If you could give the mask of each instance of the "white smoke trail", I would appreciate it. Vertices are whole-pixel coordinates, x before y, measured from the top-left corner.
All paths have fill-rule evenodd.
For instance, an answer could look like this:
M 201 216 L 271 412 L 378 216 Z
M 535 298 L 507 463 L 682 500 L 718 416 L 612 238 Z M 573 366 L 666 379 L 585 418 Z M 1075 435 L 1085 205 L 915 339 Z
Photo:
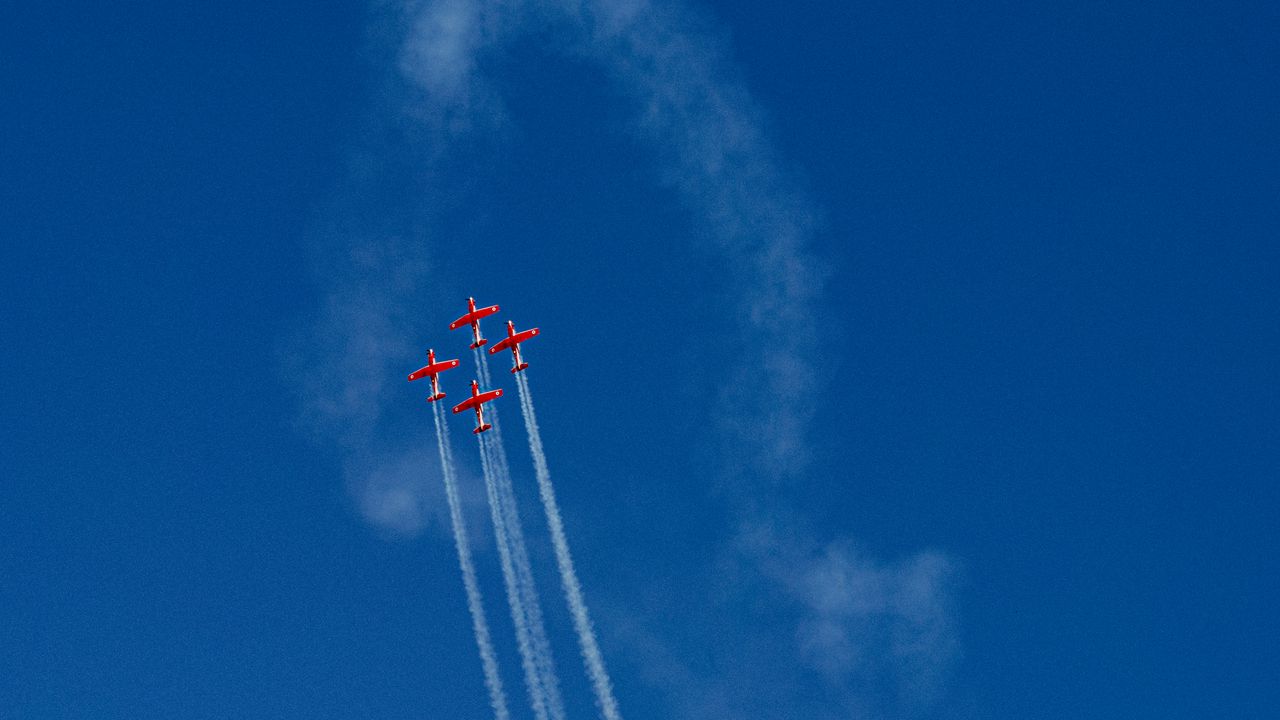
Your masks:
M 472 558 L 458 492 L 451 450 L 445 434 L 441 408 L 438 403 L 432 403 L 435 427 L 455 543 L 467 598 L 467 603 L 480 656 L 486 685 L 488 690 L 495 720 L 509 720 L 509 712 L 489 628 L 484 613 L 483 602 Z
M 506 512 L 505 518 L 508 538 L 517 579 L 517 587 L 522 594 L 522 604 L 526 612 L 534 660 L 538 667 L 549 710 L 554 720 L 564 720 L 563 702 L 560 694 L 558 676 L 549 640 L 546 634 L 539 596 L 525 542 L 507 456 L 502 438 L 498 410 L 492 404 L 486 414 L 493 434 L 488 446 L 499 498 Z M 474 355 L 480 381 L 488 391 L 493 388 L 483 349 L 477 348 Z
M 513 562 L 506 522 L 506 514 L 500 501 L 493 470 L 485 444 L 485 437 L 481 433 L 478 444 L 486 489 L 509 607 L 517 638 L 517 643 L 530 701 L 536 720 L 548 720 L 547 704 L 538 665 L 534 658 L 534 653 L 530 639 L 529 626 Z
M 610 678 L 606 670 L 574 566 L 554 492 L 526 377 L 523 373 L 516 373 L 520 400 L 539 487 L 539 493 L 548 522 L 567 604 L 570 609 L 587 673 L 591 680 L 599 708 L 605 720 L 621 720 Z

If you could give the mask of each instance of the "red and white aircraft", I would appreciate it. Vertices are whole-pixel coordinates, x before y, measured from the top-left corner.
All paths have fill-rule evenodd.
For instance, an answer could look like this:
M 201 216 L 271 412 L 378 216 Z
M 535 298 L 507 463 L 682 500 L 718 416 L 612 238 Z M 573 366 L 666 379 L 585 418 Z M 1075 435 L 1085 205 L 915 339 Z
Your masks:
M 515 373 L 528 368 L 528 363 L 522 361 L 519 349 L 519 344 L 539 334 L 539 329 L 535 328 L 517 333 L 514 329 L 513 322 L 507 321 L 507 337 L 489 349 L 491 355 L 509 347 L 513 351 L 514 365 L 510 372 Z
M 490 424 L 484 422 L 482 408 L 483 404 L 502 396 L 503 392 L 500 388 L 482 393 L 478 392 L 478 382 L 474 379 L 471 384 L 471 397 L 454 407 L 451 411 L 456 414 L 467 409 L 474 409 L 477 417 L 477 427 L 473 430 L 473 434 L 478 434 L 492 428 Z
M 499 311 L 499 305 L 494 305 L 477 309 L 474 298 L 468 297 L 468 313 L 454 321 L 448 327 L 453 330 L 469 324 L 473 333 L 473 342 L 469 348 L 477 349 L 488 341 L 482 338 L 479 327 L 479 320 Z
M 438 378 L 439 373 L 458 366 L 459 362 L 457 359 L 438 362 L 435 359 L 434 350 L 430 349 L 428 353 L 428 364 L 408 375 L 408 381 L 412 382 L 423 377 L 430 377 L 432 393 L 427 399 L 429 403 L 443 398 L 447 395 L 439 389 Z

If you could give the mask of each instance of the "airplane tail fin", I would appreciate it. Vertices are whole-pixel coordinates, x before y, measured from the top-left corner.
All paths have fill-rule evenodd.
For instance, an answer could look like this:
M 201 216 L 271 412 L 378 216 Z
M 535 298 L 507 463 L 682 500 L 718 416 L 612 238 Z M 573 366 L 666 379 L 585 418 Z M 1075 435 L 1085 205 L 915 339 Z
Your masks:
M 479 426 L 473 430 L 473 434 L 479 434 L 490 429 L 493 425 L 486 423 Z

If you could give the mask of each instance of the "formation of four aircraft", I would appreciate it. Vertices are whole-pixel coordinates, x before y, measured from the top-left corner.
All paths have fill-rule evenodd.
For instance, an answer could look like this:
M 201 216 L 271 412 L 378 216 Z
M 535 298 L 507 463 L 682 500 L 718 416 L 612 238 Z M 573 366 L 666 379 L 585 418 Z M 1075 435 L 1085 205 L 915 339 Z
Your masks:
M 460 365 L 458 359 L 436 362 L 434 348 L 428 351 L 428 364 L 408 375 L 410 382 L 426 377 L 431 380 L 431 395 L 426 399 L 429 403 L 446 397 L 439 385 L 439 374 Z M 450 324 L 449 328 L 453 330 L 469 325 L 472 331 L 473 341 L 469 348 L 477 349 L 489 342 L 481 336 L 479 321 L 499 311 L 499 305 L 477 308 L 474 298 L 468 298 L 468 312 Z M 503 395 L 503 391 L 499 388 L 480 393 L 477 379 L 471 382 L 471 397 L 451 409 L 454 414 L 473 408 L 477 419 L 477 427 L 471 432 L 478 434 L 492 428 L 490 424 L 484 422 L 482 405 Z M 507 321 L 507 337 L 489 348 L 489 353 L 494 354 L 505 349 L 511 349 L 514 359 L 514 365 L 510 372 L 514 373 L 522 371 L 528 367 L 528 363 L 523 361 L 520 353 L 519 344 L 539 334 L 539 330 L 535 328 L 519 332 L 515 331 L 513 322 Z

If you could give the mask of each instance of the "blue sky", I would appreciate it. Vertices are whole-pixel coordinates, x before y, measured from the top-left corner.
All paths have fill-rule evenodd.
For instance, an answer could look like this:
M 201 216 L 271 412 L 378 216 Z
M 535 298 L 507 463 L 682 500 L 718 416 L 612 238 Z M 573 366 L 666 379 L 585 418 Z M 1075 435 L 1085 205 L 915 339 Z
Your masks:
M 0 332 L 0 715 L 6 718 L 484 717 L 490 714 L 448 527 L 425 390 L 402 380 L 432 348 L 463 361 L 444 389 L 459 396 L 472 373 L 462 334 L 445 330 L 469 294 L 544 332 L 526 346 L 530 379 L 570 541 L 624 717 L 896 718 L 1267 717 L 1280 701 L 1277 613 L 1277 358 L 1280 342 L 1276 9 L 1268 4 L 1046 4 L 594 2 L 570 5 L 444 1 L 407 4 L 148 4 L 18 9 L 0 32 Z M 499 409 L 570 718 L 593 716 L 510 388 Z M 529 715 L 467 420 L 451 426 L 489 619 L 516 718 Z

